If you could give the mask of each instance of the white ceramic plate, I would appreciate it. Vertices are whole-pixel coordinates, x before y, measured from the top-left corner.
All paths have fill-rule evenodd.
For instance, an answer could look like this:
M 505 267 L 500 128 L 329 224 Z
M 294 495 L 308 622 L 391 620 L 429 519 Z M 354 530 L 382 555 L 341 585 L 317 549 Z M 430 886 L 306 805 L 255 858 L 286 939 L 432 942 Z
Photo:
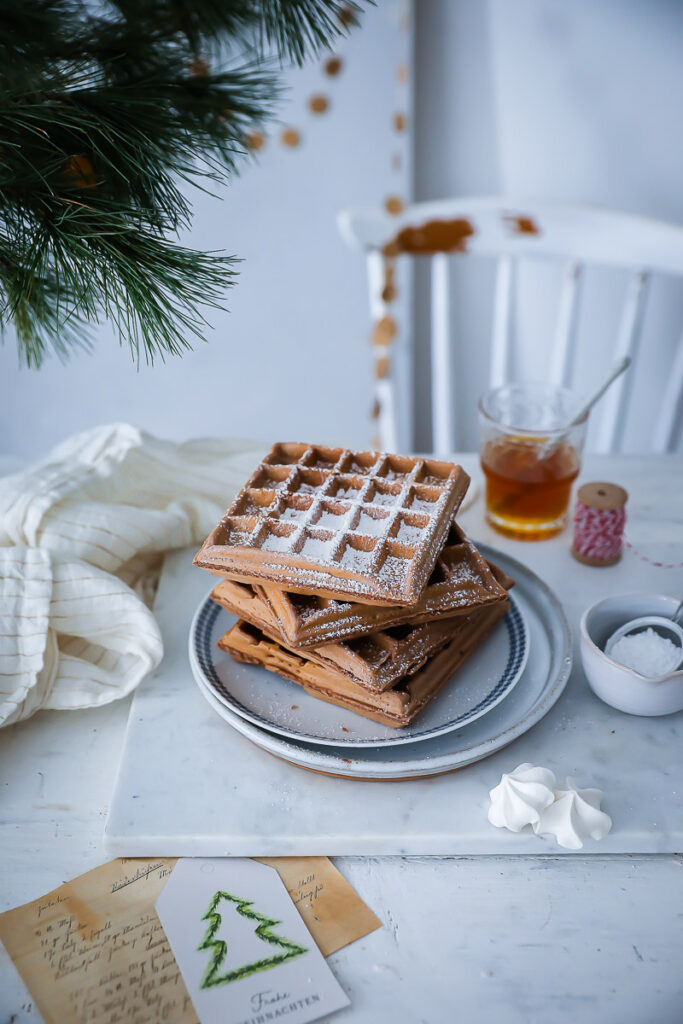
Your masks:
M 489 712 L 511 692 L 521 676 L 528 657 L 529 639 L 523 616 L 515 599 L 511 594 L 511 606 L 506 616 L 457 673 L 457 683 L 446 686 L 410 726 L 398 729 L 385 726 L 312 696 L 301 687 L 258 666 L 236 662 L 216 646 L 216 642 L 236 619 L 206 597 L 197 610 L 190 631 L 190 660 L 194 676 L 232 713 L 265 730 L 296 741 L 347 748 L 382 747 L 421 742 L 465 726 Z
M 547 714 L 562 694 L 571 670 L 571 648 L 569 628 L 560 604 L 554 593 L 538 577 L 515 560 L 482 545 L 485 554 L 494 559 L 516 579 L 515 598 L 529 629 L 529 658 L 518 684 L 508 696 L 487 714 L 467 726 L 421 742 L 393 747 L 367 747 L 353 750 L 289 740 L 258 727 L 228 709 L 215 695 L 205 679 L 197 676 L 200 691 L 213 709 L 231 726 L 266 751 L 304 768 L 329 774 L 376 781 L 416 778 L 448 772 L 485 758 L 523 734 Z

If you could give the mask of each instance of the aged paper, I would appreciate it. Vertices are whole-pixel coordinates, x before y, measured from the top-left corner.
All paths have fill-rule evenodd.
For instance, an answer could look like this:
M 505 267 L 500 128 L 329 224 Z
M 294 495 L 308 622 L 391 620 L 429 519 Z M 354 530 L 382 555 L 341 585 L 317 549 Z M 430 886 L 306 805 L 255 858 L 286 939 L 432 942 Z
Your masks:
M 358 895 L 327 857 L 293 857 L 289 858 L 255 858 L 278 872 L 307 927 L 323 955 L 327 956 L 380 927 L 382 923 Z
M 176 859 L 117 859 L 86 873 L 37 900 L 0 915 L 0 936 L 47 1024 L 64 1024 L 68 1021 L 107 1024 L 198 1024 L 198 1019 L 153 906 L 176 862 Z M 326 858 L 264 858 L 264 862 L 276 868 L 321 952 L 326 955 L 380 926 L 380 922 Z
M 175 863 L 175 859 L 139 860 L 117 859 L 76 878 L 42 898 L 0 915 L 0 936 L 47 1024 L 92 1022 L 98 1024 L 156 1024 L 162 1020 L 169 1024 L 199 1024 L 174 958 L 153 906 Z

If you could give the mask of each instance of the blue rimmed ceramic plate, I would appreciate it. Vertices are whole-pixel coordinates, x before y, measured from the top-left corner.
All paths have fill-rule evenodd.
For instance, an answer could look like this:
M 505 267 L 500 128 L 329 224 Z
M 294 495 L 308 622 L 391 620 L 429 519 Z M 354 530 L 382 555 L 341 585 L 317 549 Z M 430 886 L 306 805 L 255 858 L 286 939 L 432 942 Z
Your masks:
M 216 647 L 218 640 L 234 622 L 234 618 L 206 597 L 197 609 L 190 632 L 189 647 L 192 670 L 200 686 L 233 714 L 272 734 L 297 741 L 341 748 L 386 747 L 429 740 L 470 724 L 488 713 L 510 694 L 523 673 L 529 653 L 529 637 L 524 615 L 512 592 L 508 613 L 454 677 L 453 685 L 447 685 L 410 726 L 400 729 L 387 727 L 309 695 L 301 687 L 258 666 L 239 663 Z

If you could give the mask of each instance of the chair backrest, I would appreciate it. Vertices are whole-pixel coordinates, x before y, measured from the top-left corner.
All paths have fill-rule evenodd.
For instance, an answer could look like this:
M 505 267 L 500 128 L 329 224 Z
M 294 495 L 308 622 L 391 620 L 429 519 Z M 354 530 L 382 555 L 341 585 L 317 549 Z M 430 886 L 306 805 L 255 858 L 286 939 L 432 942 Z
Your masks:
M 563 279 L 555 326 L 550 368 L 550 381 L 569 387 L 582 280 L 587 265 L 606 266 L 628 270 L 629 281 L 613 349 L 614 357 L 637 354 L 648 287 L 653 272 L 683 277 L 683 227 L 595 207 L 498 197 L 457 199 L 415 204 L 393 216 L 380 209 L 348 209 L 339 214 L 339 228 L 345 240 L 367 252 L 371 313 L 376 326 L 374 339 L 378 346 L 376 394 L 382 448 L 396 448 L 396 402 L 391 383 L 390 354 L 393 334 L 391 312 L 394 261 L 400 256 L 423 256 L 431 261 L 432 434 L 434 451 L 446 452 L 454 448 L 454 406 L 451 382 L 450 259 L 465 255 L 495 257 L 497 264 L 489 375 L 492 388 L 508 381 L 514 361 L 515 333 L 512 328 L 515 273 L 519 261 L 546 259 L 562 263 Z M 681 337 L 651 437 L 653 451 L 670 451 L 678 423 L 683 417 L 683 341 Z M 607 452 L 618 449 L 631 394 L 632 372 L 622 376 L 603 399 L 596 449 Z

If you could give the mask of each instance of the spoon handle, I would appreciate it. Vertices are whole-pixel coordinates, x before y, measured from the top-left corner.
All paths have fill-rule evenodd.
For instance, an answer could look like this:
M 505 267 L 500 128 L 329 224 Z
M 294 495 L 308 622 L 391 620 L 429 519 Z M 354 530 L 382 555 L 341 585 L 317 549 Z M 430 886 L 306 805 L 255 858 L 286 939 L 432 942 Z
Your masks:
M 575 412 L 568 425 L 570 427 L 576 425 L 601 397 L 614 380 L 626 370 L 631 362 L 630 356 L 624 356 L 615 363 L 608 375 L 595 390 L 581 405 Z

